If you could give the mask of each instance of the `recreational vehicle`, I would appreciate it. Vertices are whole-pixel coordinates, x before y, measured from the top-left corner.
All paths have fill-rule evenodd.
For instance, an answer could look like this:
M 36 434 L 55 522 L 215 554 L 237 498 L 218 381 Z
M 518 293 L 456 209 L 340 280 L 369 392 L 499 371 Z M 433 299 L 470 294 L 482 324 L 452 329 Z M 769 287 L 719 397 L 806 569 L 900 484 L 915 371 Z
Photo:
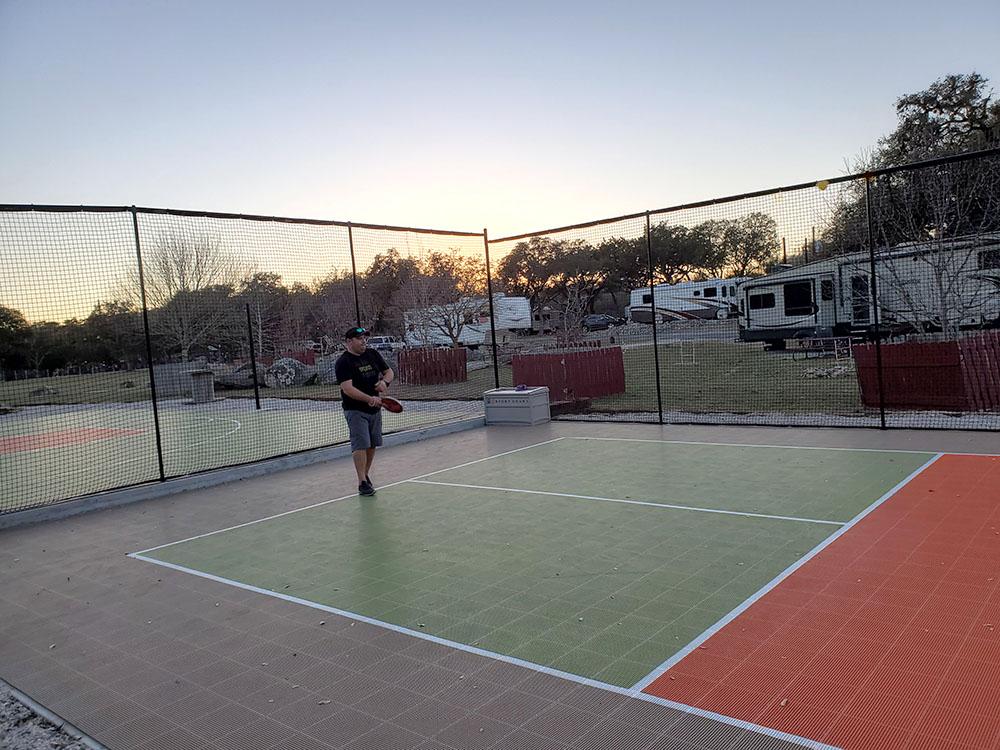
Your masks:
M 453 303 L 404 311 L 405 341 L 408 346 L 452 346 L 456 340 L 458 344 L 474 349 L 490 340 L 490 315 L 488 298 L 463 298 Z M 524 297 L 510 297 L 500 293 L 492 296 L 498 340 L 508 335 L 530 333 L 532 329 L 532 315 L 529 300 Z
M 651 323 L 654 309 L 657 321 L 700 319 L 725 319 L 737 313 L 737 284 L 749 280 L 743 276 L 729 279 L 712 279 L 674 284 L 656 284 L 651 293 L 649 285 L 631 291 L 627 317 L 631 322 Z M 655 306 L 651 304 L 655 295 Z
M 880 335 L 1000 326 L 1000 233 L 971 238 L 906 244 L 877 251 L 875 265 L 878 305 L 876 312 L 872 299 L 872 267 L 869 253 L 863 252 L 824 259 L 749 280 L 738 286 L 740 312 L 739 337 L 744 342 L 763 341 L 780 350 L 788 339 L 821 336 L 875 336 L 876 313 Z

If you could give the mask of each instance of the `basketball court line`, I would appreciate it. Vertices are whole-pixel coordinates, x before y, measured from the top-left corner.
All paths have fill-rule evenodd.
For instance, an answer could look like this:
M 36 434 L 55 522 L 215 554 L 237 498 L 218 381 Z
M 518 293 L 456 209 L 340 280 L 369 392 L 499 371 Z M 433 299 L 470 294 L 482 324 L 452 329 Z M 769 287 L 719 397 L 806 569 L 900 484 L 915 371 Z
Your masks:
M 774 449 L 832 451 L 919 454 L 926 454 L 983 457 L 995 457 L 999 454 L 987 453 L 938 451 L 928 450 L 894 449 L 864 448 L 835 447 L 764 444 L 751 444 L 654 439 L 617 437 L 565 436 L 567 440 L 601 441 L 614 442 L 634 442 L 729 447 L 748 448 L 769 448 Z
M 357 492 L 305 506 L 251 521 L 160 545 L 133 553 L 129 553 L 129 556 L 141 555 L 175 545 L 237 529 L 271 520 L 295 513 L 319 507 L 347 499 L 359 497 Z M 562 440 L 562 436 L 552 439 L 474 460 L 455 466 L 430 472 L 413 477 L 382 485 L 384 489 L 438 474 L 443 472 L 461 468 L 499 457 L 515 453 Z
M 679 510 L 758 518 L 774 520 L 810 523 L 825 524 L 836 526 L 843 526 L 846 522 L 736 511 L 659 503 L 654 502 L 546 491 L 477 485 L 413 479 L 412 483 L 471 489 L 487 490 L 559 497 L 626 504 L 657 508 Z
M 712 636 L 740 615 L 794 572 L 851 529 L 864 518 L 884 503 L 942 457 L 945 453 L 937 453 L 860 513 L 826 539 L 821 542 L 797 561 L 783 571 L 749 598 L 697 637 L 633 686 L 633 690 L 643 690 L 684 658 L 694 651 Z
M 129 553 L 128 557 L 230 586 L 372 625 L 458 650 L 493 659 L 579 684 L 604 690 L 649 703 L 659 705 L 777 739 L 796 743 L 811 750 L 839 750 L 839 748 L 806 738 L 685 704 L 651 695 L 637 689 L 618 686 L 541 665 L 511 656 L 450 640 L 366 616 L 297 597 L 266 589 L 176 564 L 158 560 L 137 552 Z

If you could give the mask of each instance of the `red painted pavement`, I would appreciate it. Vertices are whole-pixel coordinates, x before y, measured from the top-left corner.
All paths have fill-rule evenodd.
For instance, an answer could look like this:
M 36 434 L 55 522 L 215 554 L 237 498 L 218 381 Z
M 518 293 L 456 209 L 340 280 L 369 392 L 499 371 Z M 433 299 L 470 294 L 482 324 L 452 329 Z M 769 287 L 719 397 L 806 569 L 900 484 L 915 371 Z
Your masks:
M 1000 457 L 944 456 L 645 689 L 647 693 L 847 749 L 1000 750 Z
M 0 436 L 0 454 L 68 446 L 117 437 L 142 434 L 142 430 L 106 428 L 77 428 L 66 430 L 54 431 L 32 435 L 8 436 Z

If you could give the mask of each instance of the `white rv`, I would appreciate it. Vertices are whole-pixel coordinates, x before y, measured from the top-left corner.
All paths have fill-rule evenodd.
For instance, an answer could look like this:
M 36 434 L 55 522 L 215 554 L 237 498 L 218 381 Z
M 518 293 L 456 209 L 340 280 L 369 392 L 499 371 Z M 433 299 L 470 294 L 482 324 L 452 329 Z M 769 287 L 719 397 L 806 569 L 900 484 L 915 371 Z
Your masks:
M 881 335 L 1000 326 L 1000 233 L 969 238 L 905 244 L 876 252 L 875 277 L 877 287 L 879 328 Z M 778 350 L 784 348 L 787 339 L 820 336 L 875 336 L 875 312 L 871 292 L 871 261 L 867 251 L 816 261 L 747 281 L 739 285 L 739 334 L 742 342 L 765 341 Z
M 490 314 L 488 297 L 478 298 L 464 298 L 453 303 L 421 309 L 408 310 L 404 312 L 405 340 L 408 346 L 452 346 L 456 337 L 459 344 L 473 349 L 490 342 Z M 508 335 L 530 333 L 532 329 L 532 315 L 529 300 L 524 297 L 510 297 L 500 293 L 492 295 L 498 341 Z
M 656 284 L 652 293 L 648 285 L 631 291 L 627 317 L 631 322 L 651 323 L 654 309 L 657 321 L 701 319 L 725 319 L 737 313 L 737 284 L 749 280 L 745 277 L 736 277 L 728 279 L 712 279 L 674 284 Z M 655 295 L 655 306 L 651 304 Z

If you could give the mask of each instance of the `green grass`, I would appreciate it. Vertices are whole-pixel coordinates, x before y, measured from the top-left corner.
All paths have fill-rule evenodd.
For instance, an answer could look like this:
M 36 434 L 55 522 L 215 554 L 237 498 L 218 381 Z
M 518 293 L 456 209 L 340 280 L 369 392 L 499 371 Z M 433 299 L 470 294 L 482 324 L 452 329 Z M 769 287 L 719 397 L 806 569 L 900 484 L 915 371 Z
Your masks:
M 853 361 L 845 362 L 851 371 L 851 375 L 834 378 L 808 378 L 807 371 L 819 368 L 827 368 L 838 364 L 831 358 L 795 359 L 788 353 L 765 352 L 761 345 L 712 342 L 698 342 L 686 350 L 680 344 L 660 345 L 661 386 L 664 411 L 715 412 L 773 412 L 791 414 L 806 413 L 850 415 L 864 414 L 857 379 L 853 372 Z M 593 400 L 592 410 L 615 412 L 640 411 L 655 412 L 657 408 L 656 380 L 653 347 L 649 345 L 624 350 L 626 393 Z M 685 351 L 693 354 L 693 363 L 685 362 Z
M 684 350 L 680 344 L 660 344 L 661 384 L 665 411 L 716 412 L 762 412 L 858 415 L 866 413 L 861 401 L 857 380 L 853 373 L 853 362 L 847 362 L 851 375 L 834 378 L 808 378 L 807 371 L 837 365 L 831 358 L 797 360 L 787 353 L 765 352 L 761 345 L 696 341 L 687 352 L 693 353 L 693 364 L 684 362 Z M 0 403 L 16 406 L 85 403 L 128 403 L 150 399 L 148 376 L 143 370 L 129 373 L 107 373 L 0 382 Z M 657 411 L 654 352 L 651 344 L 624 350 L 626 393 L 593 400 L 591 409 L 602 412 Z M 397 383 L 391 391 L 397 398 L 419 400 L 477 399 L 495 384 L 492 366 L 469 372 L 467 382 L 422 386 Z M 281 389 L 261 388 L 261 398 L 276 398 L 339 401 L 340 393 L 338 386 L 321 384 Z M 253 398 L 253 388 L 216 391 L 227 398 Z M 510 365 L 500 366 L 501 386 L 513 385 Z M 42 388 L 55 389 L 55 393 L 31 394 Z
M 15 406 L 98 403 L 132 403 L 151 400 L 148 371 L 116 372 L 85 375 L 73 375 L 0 382 L 0 404 Z M 485 391 L 494 387 L 494 375 L 491 367 L 468 372 L 468 381 L 446 384 L 422 386 L 397 382 L 391 389 L 396 398 L 419 400 L 460 400 L 479 399 Z M 320 401 L 340 401 L 340 388 L 332 384 L 317 384 L 286 388 L 260 388 L 261 398 L 301 399 Z M 216 386 L 216 395 L 228 398 L 254 398 L 254 388 L 226 389 Z M 511 367 L 507 365 L 500 368 L 501 385 L 511 386 Z M 175 395 L 169 398 L 183 398 Z

